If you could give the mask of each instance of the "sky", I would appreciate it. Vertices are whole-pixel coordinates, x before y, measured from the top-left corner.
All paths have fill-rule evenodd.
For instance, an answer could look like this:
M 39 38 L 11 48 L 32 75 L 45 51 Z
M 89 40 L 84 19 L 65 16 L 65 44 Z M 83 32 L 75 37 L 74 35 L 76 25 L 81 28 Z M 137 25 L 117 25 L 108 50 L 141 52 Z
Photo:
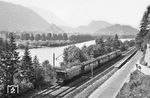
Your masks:
M 76 27 L 82 25 L 88 25 L 91 21 L 96 20 L 100 20 L 109 22 L 115 24 L 121 24 L 130 25 L 136 27 L 138 27 L 141 19 L 146 8 L 150 3 L 150 0 L 2 0 L 5 1 L 23 5 L 27 7 L 38 7 L 44 9 L 49 10 L 64 21 L 69 24 L 71 24 L 72 27 Z

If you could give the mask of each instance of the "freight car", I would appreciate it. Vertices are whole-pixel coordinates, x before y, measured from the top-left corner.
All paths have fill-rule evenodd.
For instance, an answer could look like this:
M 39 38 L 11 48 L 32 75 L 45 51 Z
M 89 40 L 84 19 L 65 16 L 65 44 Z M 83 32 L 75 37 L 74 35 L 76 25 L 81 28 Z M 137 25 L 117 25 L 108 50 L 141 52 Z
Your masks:
M 91 70 L 91 67 L 93 67 L 93 69 L 108 61 L 110 61 L 112 59 L 121 55 L 121 51 L 119 50 L 117 50 L 115 51 L 102 56 L 95 58 L 91 60 L 89 60 L 85 62 L 79 64 L 70 68 L 68 68 L 61 70 L 56 70 L 57 76 L 59 82 L 65 82 L 63 83 L 67 82 L 67 81 L 72 79 L 75 78 L 75 77 L 87 72 Z

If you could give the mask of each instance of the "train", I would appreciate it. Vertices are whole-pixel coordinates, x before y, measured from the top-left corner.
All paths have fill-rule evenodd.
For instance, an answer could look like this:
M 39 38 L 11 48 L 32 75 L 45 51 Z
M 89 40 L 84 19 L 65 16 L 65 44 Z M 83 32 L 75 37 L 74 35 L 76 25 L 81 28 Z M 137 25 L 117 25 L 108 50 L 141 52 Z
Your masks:
M 104 67 L 104 63 L 105 63 L 119 56 L 121 56 L 121 54 L 122 54 L 120 50 L 116 50 L 116 51 L 111 52 L 105 55 L 97 57 L 98 58 L 94 58 L 90 60 L 86 61 L 82 63 L 77 64 L 76 66 L 72 66 L 71 68 L 68 68 L 56 70 L 57 77 L 58 81 L 58 83 L 66 83 L 70 80 L 78 76 L 88 72 L 91 71 L 91 68 L 95 69 L 96 68 L 103 65 Z

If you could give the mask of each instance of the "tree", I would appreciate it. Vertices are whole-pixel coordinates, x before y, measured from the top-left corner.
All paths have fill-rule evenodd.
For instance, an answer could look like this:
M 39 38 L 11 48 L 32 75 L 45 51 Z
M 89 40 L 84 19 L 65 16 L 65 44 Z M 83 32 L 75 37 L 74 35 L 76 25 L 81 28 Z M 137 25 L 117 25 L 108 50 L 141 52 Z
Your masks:
M 69 38 L 70 41 L 77 41 L 76 38 L 76 36 L 75 35 L 71 35 Z
M 22 32 L 21 36 L 21 40 L 25 40 L 24 34 Z
M 0 50 L 3 50 L 5 47 L 5 43 L 3 38 L 0 38 Z
M 120 42 L 117 34 L 116 33 L 113 43 L 114 49 L 119 49 L 120 45 Z
M 42 66 L 40 66 L 39 61 L 36 55 L 33 60 L 34 76 L 34 80 L 33 83 L 35 88 L 37 88 L 41 87 L 44 83 L 44 70 Z
M 69 38 L 70 41 L 80 42 L 92 40 L 94 39 L 93 36 L 89 35 L 71 35 Z
M 93 55 L 94 58 L 96 58 L 105 54 L 106 52 L 105 47 L 103 47 L 100 45 L 95 45 L 93 49 L 93 54 L 90 55 Z
M 149 13 L 150 15 L 150 6 L 148 6 L 146 11 L 145 11 L 140 24 L 140 32 L 137 34 L 136 39 L 136 44 L 138 48 L 143 46 L 142 45 L 142 44 L 147 41 L 145 40 L 147 39 L 146 36 L 150 28 L 149 26 L 150 22 Z
M 85 45 L 84 45 L 81 50 L 83 52 L 87 59 L 90 59 L 90 55 L 88 55 L 88 47 Z
M 21 61 L 21 70 L 25 71 L 23 72 L 24 78 L 25 78 L 27 82 L 33 82 L 34 76 L 34 72 L 33 74 L 34 70 L 31 56 L 30 55 L 29 48 L 28 50 L 28 45 L 26 45 L 25 50 L 23 57 Z
M 74 46 L 70 46 L 64 49 L 63 58 L 65 63 L 77 62 L 81 63 L 79 62 L 83 62 L 87 60 L 86 56 L 84 54 L 78 47 Z
M 46 36 L 43 32 L 42 36 L 41 40 L 42 38 L 42 41 L 46 41 Z
M 63 33 L 63 40 L 68 40 L 68 36 L 67 33 Z
M 113 39 L 109 37 L 108 37 L 106 41 L 105 40 L 105 45 L 107 49 L 108 53 L 109 52 L 113 51 Z
M 119 40 L 119 38 L 117 34 L 115 36 L 115 40 Z
M 44 69 L 45 75 L 44 73 L 45 79 L 47 82 L 51 82 L 52 79 L 54 75 L 53 72 L 52 67 L 48 60 L 45 60 L 42 64 L 42 65 Z
M 5 85 L 5 90 L 6 88 L 6 86 L 9 85 L 13 85 L 14 83 L 14 75 L 16 74 L 19 67 L 19 58 L 18 54 L 20 54 L 15 50 L 17 49 L 15 41 L 14 35 L 15 34 L 11 33 L 9 35 L 9 39 L 8 43 L 6 39 L 6 47 L 5 45 L 6 49 L 5 50 L 1 52 L 0 59 L 0 66 L 1 72 L 0 76 L 1 74 L 1 79 L 4 85 Z
M 34 35 L 32 33 L 30 39 L 32 42 L 34 39 Z
M 50 65 L 48 60 L 45 60 L 42 64 L 42 66 L 46 69 L 44 70 L 49 70 L 47 71 L 52 70 L 52 66 Z
M 95 42 L 97 46 L 98 44 L 101 45 L 103 48 L 104 46 L 104 41 L 103 37 L 100 37 L 96 38 Z
M 87 54 L 88 47 L 85 45 L 84 45 L 81 50 L 82 50 L 83 53 Z
M 62 34 L 58 34 L 57 39 L 59 40 L 63 40 L 63 38 Z
M 148 17 L 149 13 L 146 11 L 143 16 L 142 20 L 141 21 L 140 28 L 140 32 L 142 39 L 145 35 L 146 37 L 146 35 L 148 31 L 147 28 L 148 30 Z
M 139 35 L 141 34 L 139 32 L 136 37 L 136 46 L 139 50 L 142 46 L 143 41 L 144 42 L 143 38 Z
M 52 36 L 51 33 L 47 33 L 47 38 L 46 36 L 47 40 L 51 40 Z
M 24 36 L 25 38 L 23 39 L 28 40 L 30 39 L 30 34 L 29 33 L 25 33 Z
M 90 45 L 89 47 L 88 45 L 87 52 L 88 55 L 91 59 L 91 56 L 95 53 L 93 51 L 96 45 Z
M 36 69 L 36 67 L 40 66 L 39 60 L 36 55 L 33 60 L 33 68 Z
M 123 43 L 121 46 L 120 50 L 123 51 L 127 50 L 128 48 L 128 47 L 127 43 Z
M 52 40 L 53 39 L 54 40 L 58 40 L 58 38 L 57 34 L 53 34 Z
M 60 65 L 61 69 L 65 69 L 67 66 L 65 65 L 68 65 L 64 62 L 60 62 Z
M 37 41 L 41 40 L 41 35 L 40 34 L 36 34 L 35 37 L 36 42 Z

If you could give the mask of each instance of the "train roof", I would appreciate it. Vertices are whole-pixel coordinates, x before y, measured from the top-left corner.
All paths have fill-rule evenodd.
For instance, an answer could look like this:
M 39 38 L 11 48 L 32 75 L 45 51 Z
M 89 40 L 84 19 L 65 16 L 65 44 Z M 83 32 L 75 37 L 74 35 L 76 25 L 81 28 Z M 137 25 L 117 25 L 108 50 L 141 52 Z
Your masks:
M 103 55 L 96 58 L 94 58 L 90 60 L 86 61 L 80 64 L 85 65 L 86 65 L 90 63 L 92 63 L 99 59 L 103 58 L 107 56 L 115 53 L 120 51 L 121 50 L 116 50 L 116 51 Z

